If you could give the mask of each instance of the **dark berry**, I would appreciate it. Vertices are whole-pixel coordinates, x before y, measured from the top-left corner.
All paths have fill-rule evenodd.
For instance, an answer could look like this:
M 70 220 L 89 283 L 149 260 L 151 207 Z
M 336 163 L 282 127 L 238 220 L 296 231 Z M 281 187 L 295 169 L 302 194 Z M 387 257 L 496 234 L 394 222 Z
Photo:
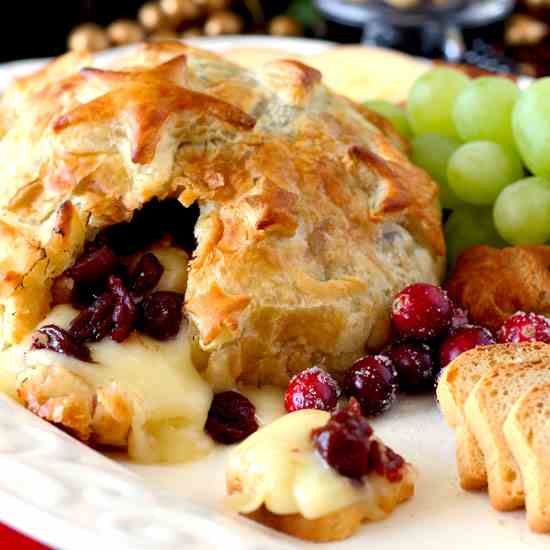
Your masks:
M 407 393 L 417 393 L 425 391 L 432 388 L 436 372 L 436 368 L 431 351 L 428 345 L 421 343 L 404 342 L 393 345 L 383 352 L 388 356 L 394 366 L 397 373 L 400 390 Z
M 344 381 L 344 390 L 348 396 L 356 398 L 360 405 L 364 415 L 369 416 L 377 415 L 388 409 L 395 400 L 398 388 L 396 371 L 390 360 L 386 356 L 380 355 L 374 356 L 370 355 L 357 360 L 346 374 Z
M 158 340 L 166 340 L 177 335 L 179 331 L 183 316 L 182 310 L 184 297 L 182 294 L 162 291 L 154 293 L 145 297 L 140 305 L 140 311 L 139 330 L 145 334 Z
M 318 367 L 313 367 L 293 376 L 288 385 L 285 397 L 285 407 L 287 412 L 291 412 L 303 409 L 316 409 L 328 411 L 333 411 L 336 407 L 340 393 L 338 385 L 332 376 L 325 371 Z
M 156 287 L 162 276 L 164 271 L 164 268 L 155 255 L 149 252 L 142 256 L 135 268 L 130 289 L 133 294 L 140 296 L 152 290 Z
M 115 299 L 115 303 L 112 316 L 112 320 L 114 325 L 111 335 L 113 340 L 120 343 L 127 339 L 135 327 L 137 316 L 137 307 L 130 294 L 119 277 L 112 275 L 109 279 L 109 287 Z
M 315 446 L 322 458 L 335 470 L 340 474 L 352 479 L 359 480 L 371 471 L 371 467 L 369 459 L 370 445 L 370 439 L 373 434 L 373 430 L 369 423 L 361 413 L 360 407 L 353 404 L 334 413 L 326 425 L 313 431 L 312 436 Z
M 209 410 L 207 420 L 205 426 L 206 431 L 216 442 L 227 445 L 240 442 L 253 433 L 258 429 L 258 425 L 255 414 L 255 407 L 246 397 L 235 391 L 226 391 L 215 395 Z
M 428 340 L 442 333 L 451 325 L 452 304 L 445 291 L 434 285 L 423 283 L 416 283 L 404 289 L 395 297 L 392 308 L 392 319 L 393 325 L 399 335 L 403 337 L 421 340 Z
M 117 259 L 114 253 L 109 247 L 104 245 L 97 248 L 92 248 L 88 251 L 84 253 L 66 273 L 77 283 L 81 285 L 92 285 L 106 279 L 113 271 L 117 264 Z
M 550 319 L 542 315 L 518 311 L 507 319 L 501 328 L 498 335 L 499 342 L 504 343 L 514 343 L 538 341 L 548 343 L 550 343 Z
M 464 352 L 477 346 L 494 344 L 495 340 L 491 333 L 488 329 L 478 326 L 470 325 L 466 325 L 451 333 L 442 343 L 440 349 L 440 363 L 441 367 L 445 367 L 458 356 Z
M 105 292 L 89 307 L 81 311 L 79 315 L 72 321 L 68 331 L 78 342 L 98 342 L 110 334 L 113 328 L 113 314 L 115 306 L 115 296 L 111 293 Z
M 55 325 L 47 325 L 42 327 L 35 333 L 31 348 L 37 350 L 44 349 L 70 356 L 85 362 L 92 362 L 90 350 L 83 344 L 76 341 L 73 336 L 63 329 Z

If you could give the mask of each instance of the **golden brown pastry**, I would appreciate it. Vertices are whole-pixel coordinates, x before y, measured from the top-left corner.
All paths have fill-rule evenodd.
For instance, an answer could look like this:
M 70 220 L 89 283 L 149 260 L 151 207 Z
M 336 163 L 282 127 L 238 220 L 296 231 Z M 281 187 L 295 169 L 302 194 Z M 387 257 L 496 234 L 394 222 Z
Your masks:
M 508 317 L 519 310 L 544 314 L 550 314 L 550 246 L 540 246 L 517 246 L 497 249 L 486 246 L 476 246 L 465 251 L 459 258 L 452 274 L 446 285 L 451 298 L 467 310 L 472 321 L 497 331 Z
M 205 373 L 215 387 L 228 386 L 236 379 L 247 382 L 285 384 L 289 375 L 322 360 L 328 369 L 344 369 L 362 352 L 365 342 L 378 343 L 387 336 L 389 304 L 394 293 L 413 281 L 437 282 L 443 270 L 444 248 L 435 184 L 398 149 L 400 142 L 395 133 L 363 109 L 327 90 L 318 71 L 296 61 L 277 61 L 253 72 L 216 56 L 178 43 L 147 44 L 109 69 L 98 69 L 86 54 L 66 54 L 31 76 L 15 81 L 2 98 L 0 156 L 0 321 L 3 346 L 19 344 L 52 309 L 52 284 L 82 253 L 85 243 L 104 228 L 130 219 L 133 213 L 153 198 L 177 198 L 186 208 L 198 202 L 200 214 L 195 230 L 198 245 L 191 261 L 184 309 L 208 356 Z

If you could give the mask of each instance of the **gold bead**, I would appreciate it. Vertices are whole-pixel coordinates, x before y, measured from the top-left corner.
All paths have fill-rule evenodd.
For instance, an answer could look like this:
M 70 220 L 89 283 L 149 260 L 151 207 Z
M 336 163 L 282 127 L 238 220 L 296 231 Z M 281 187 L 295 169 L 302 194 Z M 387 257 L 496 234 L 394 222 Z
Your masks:
M 207 36 L 217 36 L 227 34 L 239 34 L 243 29 L 244 23 L 241 17 L 236 14 L 229 11 L 221 11 L 210 16 L 205 24 L 204 31 Z
M 74 28 L 69 35 L 67 43 L 68 43 L 68 49 L 74 51 L 89 51 L 93 52 L 103 50 L 109 47 L 110 43 L 106 32 L 100 27 L 93 23 L 85 23 Z
M 175 22 L 175 26 L 177 26 L 183 22 L 196 19 L 202 15 L 203 11 L 200 7 L 191 0 L 160 0 L 160 6 L 162 11 L 167 19 Z
M 181 34 L 182 39 L 183 38 L 194 38 L 203 36 L 204 34 L 201 28 L 197 27 L 192 27 L 187 29 Z
M 274 18 L 270 21 L 268 31 L 269 29 L 269 34 L 276 36 L 301 36 L 303 33 L 303 27 L 298 21 L 291 17 L 282 15 Z
M 178 39 L 178 35 L 175 31 L 166 29 L 162 29 L 149 35 L 147 39 L 150 42 L 165 42 L 174 41 Z
M 124 45 L 143 41 L 145 37 L 145 34 L 143 29 L 137 22 L 126 19 L 121 19 L 112 23 L 107 29 L 107 34 L 111 42 L 115 45 Z
M 140 9 L 138 13 L 138 20 L 144 28 L 150 32 L 153 32 L 166 26 L 167 22 L 159 4 L 155 2 L 146 2 Z

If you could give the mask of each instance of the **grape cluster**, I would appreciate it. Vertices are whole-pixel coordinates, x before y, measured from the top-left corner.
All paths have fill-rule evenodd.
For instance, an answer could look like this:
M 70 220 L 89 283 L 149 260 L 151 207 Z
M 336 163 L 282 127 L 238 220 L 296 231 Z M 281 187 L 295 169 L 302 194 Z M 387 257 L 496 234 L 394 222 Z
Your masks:
M 436 68 L 422 75 L 411 89 L 405 109 L 380 101 L 366 102 L 368 107 L 386 117 L 403 136 L 411 139 L 411 161 L 429 173 L 439 186 L 441 207 L 451 212 L 444 228 L 448 248 L 449 264 L 453 265 L 460 253 L 467 248 L 480 244 L 495 246 L 544 243 L 550 240 L 550 78 L 540 79 L 524 91 L 520 91 L 516 84 L 506 77 L 490 76 L 473 79 L 454 69 Z

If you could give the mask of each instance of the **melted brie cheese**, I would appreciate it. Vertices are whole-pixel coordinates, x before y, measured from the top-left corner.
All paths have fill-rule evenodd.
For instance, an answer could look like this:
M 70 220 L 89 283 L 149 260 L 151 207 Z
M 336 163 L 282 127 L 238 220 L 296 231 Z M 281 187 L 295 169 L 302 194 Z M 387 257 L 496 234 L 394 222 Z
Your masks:
M 270 512 L 281 515 L 299 513 L 307 519 L 316 519 L 359 502 L 371 509 L 370 518 L 377 519 L 386 515 L 378 506 L 378 497 L 388 490 L 395 490 L 385 479 L 375 475 L 369 477 L 368 483 L 358 483 L 340 475 L 328 466 L 316 452 L 311 436 L 313 430 L 326 424 L 330 417 L 329 413 L 316 410 L 304 410 L 288 414 L 256 432 L 235 448 L 230 455 L 227 472 L 228 485 L 233 489 L 228 499 L 230 506 L 242 513 L 251 513 L 264 505 Z
M 129 397 L 133 412 L 132 427 L 129 438 L 128 451 L 131 458 L 144 462 L 179 462 L 191 460 L 203 455 L 211 449 L 212 443 L 203 430 L 212 397 L 212 391 L 196 370 L 191 360 L 189 341 L 185 324 L 177 337 L 165 342 L 160 342 L 135 332 L 124 343 L 117 343 L 108 338 L 89 346 L 95 363 L 85 363 L 65 355 L 45 350 L 32 350 L 25 353 L 25 364 L 27 368 L 47 367 L 54 364 L 61 365 L 79 376 L 94 388 L 106 388 L 114 381 Z M 55 324 L 65 329 L 78 312 L 67 305 L 55 307 L 40 325 Z M 31 346 L 28 340 L 24 345 L 26 350 Z

